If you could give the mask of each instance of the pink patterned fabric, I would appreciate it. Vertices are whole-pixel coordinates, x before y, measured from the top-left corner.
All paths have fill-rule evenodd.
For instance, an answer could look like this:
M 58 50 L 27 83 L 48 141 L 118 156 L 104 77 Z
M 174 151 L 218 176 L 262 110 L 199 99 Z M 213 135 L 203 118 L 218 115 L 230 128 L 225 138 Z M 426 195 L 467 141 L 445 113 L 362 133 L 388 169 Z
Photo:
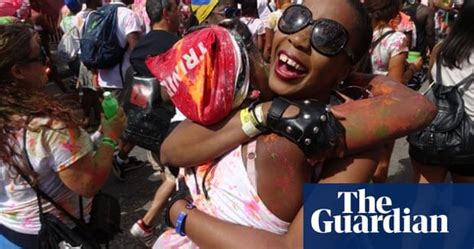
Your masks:
M 146 0 L 135 0 L 131 7 L 133 11 L 136 15 L 140 21 L 140 26 L 142 27 L 142 31 L 148 33 L 150 30 L 150 20 L 147 14 L 146 9 Z
M 199 210 L 217 218 L 223 220 L 233 223 L 268 231 L 277 234 L 283 234 L 287 232 L 289 224 L 275 216 L 265 205 L 258 195 L 257 191 L 252 185 L 242 160 L 242 155 L 241 146 L 235 149 L 223 157 L 216 165 L 210 164 L 198 167 L 195 176 L 190 169 L 185 177 L 188 186 L 195 204 Z M 153 248 L 199 248 L 187 237 L 183 237 L 179 235 L 173 230 L 168 230 L 158 239 Z M 208 192 L 209 199 L 207 199 L 202 188 L 204 180 L 205 182 L 205 187 Z M 207 171 L 207 177 L 203 178 Z
M 408 48 L 407 41 L 405 34 L 400 32 L 396 32 L 389 35 L 382 40 L 374 49 L 371 54 L 373 73 L 379 75 L 387 75 L 390 58 L 400 54 L 408 52 Z M 372 42 L 376 41 L 380 37 L 387 32 L 393 30 L 390 28 L 386 28 L 374 31 Z

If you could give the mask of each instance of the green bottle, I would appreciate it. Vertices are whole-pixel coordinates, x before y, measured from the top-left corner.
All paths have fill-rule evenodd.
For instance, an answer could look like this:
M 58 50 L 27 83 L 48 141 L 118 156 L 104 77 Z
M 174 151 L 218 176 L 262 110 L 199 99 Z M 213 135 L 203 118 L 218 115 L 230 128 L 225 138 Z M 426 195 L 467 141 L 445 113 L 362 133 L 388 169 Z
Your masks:
M 117 99 L 113 97 L 111 93 L 108 91 L 107 91 L 103 93 L 104 100 L 102 102 L 102 106 L 104 113 L 106 119 L 109 119 L 113 117 L 117 112 L 119 106 L 118 103 Z

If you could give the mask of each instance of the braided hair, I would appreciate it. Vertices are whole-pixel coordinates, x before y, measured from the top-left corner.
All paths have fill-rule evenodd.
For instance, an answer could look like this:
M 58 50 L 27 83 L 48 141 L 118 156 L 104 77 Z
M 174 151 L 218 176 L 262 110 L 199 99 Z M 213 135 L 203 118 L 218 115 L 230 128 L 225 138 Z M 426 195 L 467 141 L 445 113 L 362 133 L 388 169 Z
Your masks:
M 62 122 L 68 127 L 74 128 L 78 127 L 80 123 L 79 118 L 73 115 L 71 110 L 60 103 L 51 96 L 42 91 L 34 91 L 26 89 L 12 76 L 10 72 L 13 66 L 21 62 L 30 57 L 32 52 L 31 45 L 31 40 L 35 37 L 33 32 L 25 24 L 16 24 L 7 26 L 0 26 L 0 73 L 2 76 L 0 78 L 0 161 L 9 167 L 10 176 L 13 178 L 19 176 L 11 170 L 12 165 L 19 165 L 25 173 L 31 173 L 29 169 L 23 165 L 20 147 L 15 136 L 20 129 L 27 127 L 27 125 L 34 117 L 48 117 Z

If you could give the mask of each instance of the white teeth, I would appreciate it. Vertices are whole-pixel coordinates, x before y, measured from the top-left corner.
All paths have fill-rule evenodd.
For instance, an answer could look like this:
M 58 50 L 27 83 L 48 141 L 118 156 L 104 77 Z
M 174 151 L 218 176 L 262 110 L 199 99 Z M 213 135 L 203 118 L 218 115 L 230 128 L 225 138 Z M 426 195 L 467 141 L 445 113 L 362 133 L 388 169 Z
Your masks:
M 305 69 L 301 68 L 303 67 L 298 64 L 296 64 L 295 69 L 299 71 L 303 71 Z
M 304 71 L 304 67 L 284 54 L 280 54 L 279 59 L 279 60 L 288 65 L 294 68 L 299 71 Z
M 286 63 L 287 62 L 289 58 L 284 54 L 281 54 L 279 59 L 283 62 Z

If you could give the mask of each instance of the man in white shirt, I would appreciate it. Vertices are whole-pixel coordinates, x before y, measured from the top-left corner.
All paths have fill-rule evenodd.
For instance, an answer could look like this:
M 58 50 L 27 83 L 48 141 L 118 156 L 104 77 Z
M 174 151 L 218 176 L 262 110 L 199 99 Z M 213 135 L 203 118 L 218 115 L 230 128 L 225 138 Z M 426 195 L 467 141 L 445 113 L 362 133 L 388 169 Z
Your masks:
M 115 97 L 119 98 L 122 91 L 126 72 L 131 65 L 130 62 L 130 56 L 131 52 L 135 47 L 140 37 L 141 28 L 139 19 L 132 10 L 127 7 L 135 2 L 132 0 L 114 0 L 109 4 L 114 4 L 122 6 L 117 9 L 117 24 L 116 22 L 117 37 L 119 42 L 122 47 L 127 49 L 122 59 L 122 62 L 109 69 L 98 69 L 98 84 L 102 90 L 111 92 Z M 114 156 L 114 169 L 113 171 L 119 180 L 124 180 L 122 173 L 122 170 L 129 170 L 143 166 L 143 162 L 135 160 L 137 159 L 128 157 L 129 152 L 133 149 L 134 145 L 126 142 L 122 142 L 118 151 Z M 119 156 L 123 153 L 123 157 Z M 119 167 L 118 172 L 116 169 Z

